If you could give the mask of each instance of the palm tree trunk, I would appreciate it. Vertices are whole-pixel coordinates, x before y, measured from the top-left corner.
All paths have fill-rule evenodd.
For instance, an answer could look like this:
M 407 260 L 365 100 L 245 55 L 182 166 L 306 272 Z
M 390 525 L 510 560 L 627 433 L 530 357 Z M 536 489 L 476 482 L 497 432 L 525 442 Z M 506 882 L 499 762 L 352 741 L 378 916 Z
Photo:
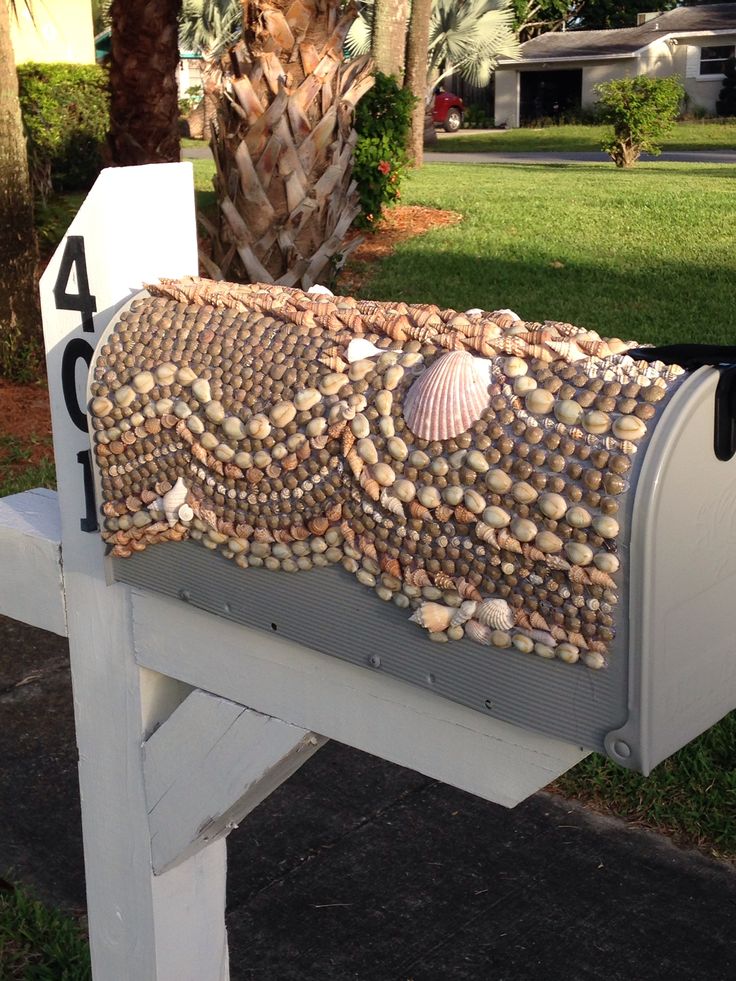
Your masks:
M 432 0 L 413 0 L 408 32 L 405 86 L 409 88 L 417 99 L 412 115 L 409 148 L 409 153 L 416 168 L 422 165 L 427 105 L 427 84 L 429 29 L 432 4 Z
M 216 167 L 215 183 L 220 209 L 219 228 L 209 227 L 215 249 L 210 261 L 202 257 L 212 277 L 306 287 L 329 278 L 345 254 L 344 237 L 360 209 L 352 173 L 352 156 L 357 136 L 353 127 L 354 104 L 373 83 L 369 59 L 360 57 L 344 65 L 342 53 L 345 37 L 355 15 L 354 7 L 341 12 L 339 0 L 245 0 L 243 40 L 229 53 L 233 75 L 220 102 L 216 132 L 212 144 Z
M 111 97 L 109 147 L 113 164 L 128 165 L 179 161 L 180 152 L 176 71 L 179 61 L 178 38 L 178 20 L 182 5 L 181 0 L 113 0 L 111 8 L 111 60 L 110 75 Z
M 403 76 L 408 13 L 408 0 L 374 0 L 373 28 L 371 46 L 371 53 L 376 70 L 401 80 Z
M 0 0 L 0 375 L 14 376 L 29 368 L 29 360 L 41 356 L 43 343 L 36 276 L 38 249 L 33 219 L 33 201 L 28 169 L 26 146 L 23 131 L 14 54 L 10 34 L 10 8 L 6 0 Z

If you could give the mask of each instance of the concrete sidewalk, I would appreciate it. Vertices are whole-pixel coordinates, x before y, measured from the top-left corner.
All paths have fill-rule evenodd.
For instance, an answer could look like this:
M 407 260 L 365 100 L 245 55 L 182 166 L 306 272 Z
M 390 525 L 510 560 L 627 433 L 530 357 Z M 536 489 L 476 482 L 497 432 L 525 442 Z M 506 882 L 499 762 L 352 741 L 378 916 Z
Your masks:
M 593 814 L 572 803 L 541 793 L 510 812 L 416 774 L 336 744 L 327 745 L 229 836 L 228 918 L 232 981 L 555 981 L 731 981 L 736 975 L 736 870 L 679 848 L 662 838 Z M 80 912 L 85 905 L 71 692 L 65 641 L 0 617 L 0 874 L 22 881 L 48 901 Z

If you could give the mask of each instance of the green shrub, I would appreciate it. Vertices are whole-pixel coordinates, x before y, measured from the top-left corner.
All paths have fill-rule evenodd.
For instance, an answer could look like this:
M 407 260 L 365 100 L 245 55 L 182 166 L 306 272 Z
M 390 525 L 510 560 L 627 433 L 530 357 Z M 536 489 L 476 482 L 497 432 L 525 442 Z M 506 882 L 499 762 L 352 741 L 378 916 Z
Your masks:
M 107 72 L 98 66 L 56 63 L 28 63 L 18 66 L 20 99 L 28 145 L 29 164 L 35 193 L 44 199 L 51 191 L 62 192 L 90 189 L 102 166 L 101 149 L 109 126 L 109 101 Z
M 392 204 L 400 198 L 400 182 L 406 174 L 408 163 L 407 147 L 412 110 L 415 100 L 410 91 L 401 88 L 394 78 L 378 72 L 372 89 L 357 103 L 355 125 L 358 137 L 355 150 L 353 176 L 357 183 L 361 212 L 355 223 L 360 227 L 370 227 L 380 220 L 384 206 Z
M 470 105 L 466 107 L 463 118 L 463 124 L 464 128 L 476 129 L 489 128 L 493 128 L 493 120 L 482 106 Z
M 727 61 L 724 67 L 724 72 L 725 78 L 716 103 L 716 112 L 719 117 L 736 117 L 736 57 L 731 56 Z
M 657 156 L 662 151 L 657 142 L 672 129 L 678 115 L 684 92 L 683 87 L 678 77 L 651 78 L 646 76 L 637 76 L 632 78 L 617 79 L 595 86 L 599 97 L 598 105 L 602 122 L 613 124 L 613 135 L 602 143 L 602 149 L 610 155 L 617 167 L 628 168 L 634 165 L 643 151 Z

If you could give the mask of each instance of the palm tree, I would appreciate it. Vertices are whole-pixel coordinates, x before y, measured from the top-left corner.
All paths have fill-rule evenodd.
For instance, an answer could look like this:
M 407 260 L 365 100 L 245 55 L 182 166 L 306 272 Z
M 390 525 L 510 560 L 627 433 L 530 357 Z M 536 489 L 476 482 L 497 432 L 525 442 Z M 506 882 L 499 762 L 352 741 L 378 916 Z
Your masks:
M 481 87 L 489 83 L 497 60 L 501 57 L 513 57 L 518 54 L 519 42 L 514 30 L 514 11 L 513 0 L 434 0 L 429 33 L 429 85 L 434 86 L 450 75 L 457 74 L 474 86 Z
M 40 314 L 36 280 L 38 248 L 33 219 L 33 203 L 19 99 L 15 59 L 10 33 L 10 17 L 16 13 L 15 0 L 0 0 L 0 374 L 11 376 L 17 375 L 30 366 L 29 360 L 38 357 L 43 349 Z
M 214 255 L 209 261 L 210 275 L 307 287 L 329 276 L 329 269 L 345 251 L 343 240 L 359 209 L 355 185 L 351 180 L 353 148 L 357 138 L 353 126 L 354 105 L 373 83 L 368 56 L 343 64 L 343 42 L 356 13 L 352 6 L 341 11 L 341 0 L 243 0 L 243 36 L 228 54 L 228 81 L 221 99 L 212 145 L 216 166 L 215 184 L 220 207 L 219 226 L 208 228 L 214 240 Z
M 113 163 L 127 165 L 179 161 L 180 151 L 176 71 L 179 60 L 178 21 L 183 0 L 113 0 L 110 8 L 111 28 L 111 52 L 110 79 L 111 97 L 109 147 Z
M 428 85 L 430 89 L 447 76 L 457 74 L 475 86 L 488 85 L 497 60 L 501 57 L 513 57 L 518 53 L 519 43 L 514 30 L 514 0 L 432 0 L 428 44 Z M 375 0 L 362 0 L 361 12 L 349 34 L 347 44 L 350 55 L 361 56 L 370 48 L 373 16 L 371 10 Z

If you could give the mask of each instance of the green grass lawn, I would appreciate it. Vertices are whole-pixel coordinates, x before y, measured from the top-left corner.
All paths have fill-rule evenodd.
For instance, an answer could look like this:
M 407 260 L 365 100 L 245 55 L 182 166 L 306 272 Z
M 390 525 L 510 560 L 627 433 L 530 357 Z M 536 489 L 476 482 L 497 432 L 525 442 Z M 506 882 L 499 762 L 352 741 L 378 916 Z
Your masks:
M 75 920 L 34 900 L 22 888 L 15 889 L 0 879 L 0 978 L 4 981 L 86 981 L 91 978 L 88 945 L 81 929 Z
M 597 165 L 428 165 L 404 184 L 403 201 L 461 212 L 463 221 L 401 244 L 393 256 L 379 265 L 364 292 L 375 298 L 434 302 L 457 309 L 510 307 L 526 320 L 565 320 L 609 335 L 653 342 L 691 341 L 736 343 L 736 265 L 730 216 L 736 211 L 736 165 L 643 164 L 627 172 Z
M 442 136 L 433 150 L 446 153 L 491 151 L 496 152 L 554 152 L 599 151 L 604 135 L 610 133 L 610 127 L 595 125 L 566 125 L 545 127 L 538 129 L 526 128 L 480 133 L 469 130 L 452 135 Z M 736 119 L 722 121 L 684 122 L 678 123 L 672 133 L 662 141 L 662 148 L 666 150 L 697 151 L 714 150 L 736 150 Z

